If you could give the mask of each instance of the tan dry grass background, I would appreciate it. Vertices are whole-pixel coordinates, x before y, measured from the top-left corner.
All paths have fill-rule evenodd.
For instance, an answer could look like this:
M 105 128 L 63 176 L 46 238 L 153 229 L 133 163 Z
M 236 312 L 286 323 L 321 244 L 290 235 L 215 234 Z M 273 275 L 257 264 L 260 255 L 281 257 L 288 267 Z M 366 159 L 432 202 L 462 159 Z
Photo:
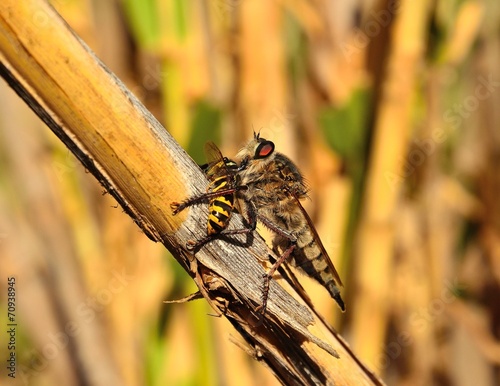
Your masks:
M 500 173 L 500 34 L 500 8 L 496 1 L 372 1 L 236 0 L 127 2 L 54 1 L 54 5 L 73 28 L 148 107 L 200 164 L 203 160 L 202 146 L 205 140 L 215 140 L 229 157 L 257 130 L 298 163 L 309 182 L 311 200 L 306 205 L 344 281 L 348 313 L 340 315 L 325 290 L 302 278 L 315 303 L 367 364 L 391 385 L 500 385 Z M 192 283 L 163 248 L 149 241 L 121 210 L 4 83 L 0 87 L 0 255 L 2 322 L 5 327 L 6 278 L 16 276 L 18 331 L 17 336 L 18 378 L 9 379 L 4 365 L 0 370 L 0 383 L 11 385 L 97 384 L 116 385 L 275 385 L 269 372 L 230 341 L 231 329 L 223 318 L 213 317 L 204 301 L 182 305 L 165 305 L 161 301 L 184 296 L 194 289 Z M 7 335 L 1 332 L 0 357 L 5 364 Z M 43 26 L 43 15 L 34 15 L 33 22 Z

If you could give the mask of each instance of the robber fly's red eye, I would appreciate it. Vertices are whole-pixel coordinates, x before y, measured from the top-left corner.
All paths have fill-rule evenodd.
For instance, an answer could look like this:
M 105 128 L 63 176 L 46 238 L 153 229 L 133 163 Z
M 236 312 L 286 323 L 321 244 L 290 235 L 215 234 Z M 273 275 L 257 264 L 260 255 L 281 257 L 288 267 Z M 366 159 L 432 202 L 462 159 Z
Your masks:
M 266 141 L 261 143 L 260 143 L 255 152 L 254 158 L 257 159 L 265 158 L 269 156 L 273 153 L 274 149 L 274 143 L 270 141 Z

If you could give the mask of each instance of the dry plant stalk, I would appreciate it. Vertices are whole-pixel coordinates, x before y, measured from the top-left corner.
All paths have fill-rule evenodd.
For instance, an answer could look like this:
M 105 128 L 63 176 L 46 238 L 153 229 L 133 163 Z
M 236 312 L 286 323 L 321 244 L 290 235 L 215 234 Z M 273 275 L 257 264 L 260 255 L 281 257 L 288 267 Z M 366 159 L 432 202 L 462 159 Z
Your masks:
M 205 232 L 205 218 L 195 208 L 175 217 L 170 214 L 169 202 L 203 191 L 208 183 L 199 168 L 158 122 L 109 70 L 103 65 L 48 4 L 41 0 L 12 1 L 4 0 L 0 6 L 0 74 L 117 201 L 151 240 L 163 243 L 195 281 L 201 293 L 214 309 L 230 321 L 246 342 L 247 351 L 271 368 L 277 378 L 284 384 L 380 385 L 381 381 L 366 369 L 337 334 L 329 328 L 300 295 L 296 294 L 298 301 L 275 282 L 271 282 L 267 311 L 263 319 L 256 310 L 260 303 L 264 270 L 259 262 L 270 253 L 259 235 L 253 235 L 241 245 L 222 240 L 211 243 L 199 251 L 195 257 L 185 249 L 186 240 L 201 238 Z M 242 227 L 241 221 L 236 217 L 234 226 Z M 43 23 L 36 23 L 40 15 L 44 15 Z

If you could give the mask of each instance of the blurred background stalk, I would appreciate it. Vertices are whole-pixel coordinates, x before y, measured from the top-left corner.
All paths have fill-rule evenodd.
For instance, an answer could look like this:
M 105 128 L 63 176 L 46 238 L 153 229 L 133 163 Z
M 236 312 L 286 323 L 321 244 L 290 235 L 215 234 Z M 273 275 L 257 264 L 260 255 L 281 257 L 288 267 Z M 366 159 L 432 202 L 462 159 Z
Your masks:
M 412 124 L 412 106 L 420 68 L 425 50 L 425 42 L 430 13 L 430 1 L 413 2 L 409 1 L 398 2 L 398 8 L 391 34 L 390 47 L 387 59 L 387 74 L 381 88 L 373 130 L 373 141 L 367 174 L 366 189 L 356 242 L 357 252 L 355 285 L 358 284 L 358 295 L 352 308 L 352 324 L 354 340 L 353 348 L 370 363 L 376 363 L 386 338 L 390 309 L 387 308 L 391 287 L 391 265 L 395 244 L 395 226 L 397 228 L 398 202 L 403 186 L 392 177 L 403 173 L 404 157 L 408 150 Z M 366 320 L 370 320 L 370 329 L 366 328 Z

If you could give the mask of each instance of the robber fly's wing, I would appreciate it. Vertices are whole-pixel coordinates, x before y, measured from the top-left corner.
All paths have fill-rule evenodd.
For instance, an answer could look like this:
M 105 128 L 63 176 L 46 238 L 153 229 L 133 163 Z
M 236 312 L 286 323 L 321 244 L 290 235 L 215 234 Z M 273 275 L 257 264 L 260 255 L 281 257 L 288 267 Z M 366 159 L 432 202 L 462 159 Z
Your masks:
M 330 259 L 330 258 L 321 240 L 311 219 L 303 206 L 297 197 L 294 198 L 303 215 L 307 222 L 316 243 L 320 249 L 327 263 L 331 270 L 335 280 L 337 284 L 343 287 L 343 284 L 338 273 Z

